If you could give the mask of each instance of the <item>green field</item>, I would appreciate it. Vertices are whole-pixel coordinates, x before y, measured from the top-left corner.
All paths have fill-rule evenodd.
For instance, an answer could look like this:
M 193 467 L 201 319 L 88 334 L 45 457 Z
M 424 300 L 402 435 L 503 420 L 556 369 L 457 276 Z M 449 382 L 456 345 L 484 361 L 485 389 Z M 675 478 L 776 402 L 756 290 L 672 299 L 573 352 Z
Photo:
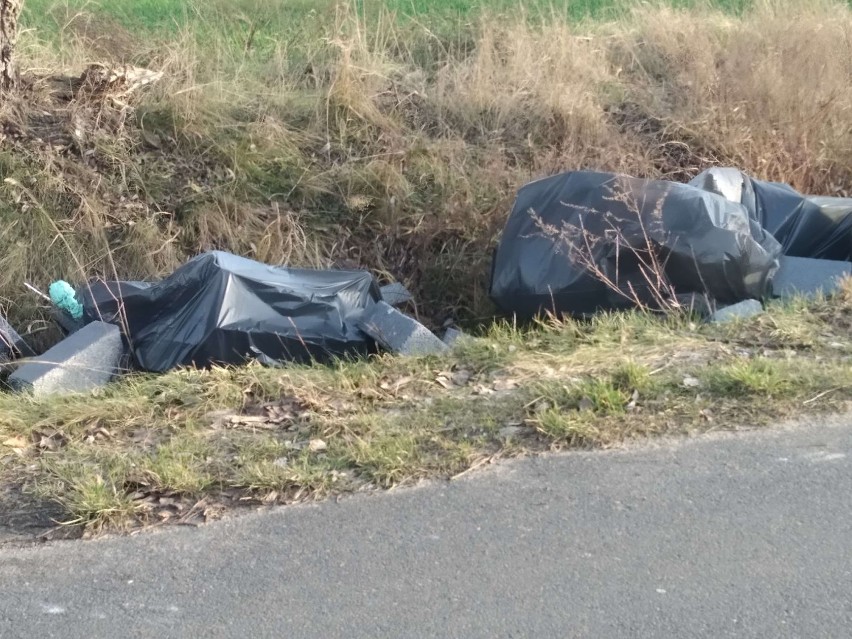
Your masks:
M 173 28 L 198 18 L 205 19 L 216 16 L 243 17 L 268 21 L 268 28 L 287 31 L 293 22 L 314 12 L 318 14 L 328 13 L 337 4 L 332 0 L 247 0 L 194 2 L 190 0 L 102 0 L 93 2 L 89 0 L 68 0 L 60 4 L 54 0 L 27 0 L 25 19 L 28 25 L 42 27 L 50 14 L 59 4 L 71 10 L 81 10 L 113 16 L 126 26 L 143 27 L 156 31 Z M 632 0 L 499 0 L 358 0 L 357 5 L 360 11 L 373 12 L 381 10 L 388 10 L 403 18 L 414 18 L 419 21 L 432 22 L 474 18 L 483 11 L 509 15 L 522 13 L 537 18 L 556 16 L 577 20 L 588 18 L 615 18 L 637 2 Z M 710 6 L 736 13 L 751 5 L 753 0 L 667 0 L 666 4 L 680 8 Z
M 444 0 L 303 0 L 198 0 L 27 0 L 23 21 L 25 28 L 34 29 L 39 40 L 55 42 L 70 28 L 75 29 L 84 22 L 107 31 L 117 29 L 148 38 L 153 42 L 172 42 L 178 36 L 191 34 L 203 46 L 214 43 L 217 50 L 227 46 L 247 54 L 249 60 L 263 61 L 284 43 L 301 62 L 309 57 L 316 41 L 333 38 L 340 14 L 356 12 L 370 26 L 391 21 L 410 32 L 428 33 L 441 42 L 472 42 L 478 24 L 485 18 L 508 21 L 523 20 L 531 24 L 546 24 L 557 21 L 572 25 L 622 19 L 633 7 L 649 5 L 638 0 Z M 696 8 L 720 10 L 734 16 L 748 9 L 754 0 L 655 0 L 663 6 L 683 9 Z

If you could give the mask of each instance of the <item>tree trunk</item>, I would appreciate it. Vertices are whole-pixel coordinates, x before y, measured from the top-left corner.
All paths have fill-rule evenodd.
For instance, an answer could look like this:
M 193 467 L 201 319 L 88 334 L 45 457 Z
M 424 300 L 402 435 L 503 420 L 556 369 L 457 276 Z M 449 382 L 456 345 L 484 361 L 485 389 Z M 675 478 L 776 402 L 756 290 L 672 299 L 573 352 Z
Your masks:
M 17 38 L 18 20 L 24 0 L 0 0 L 0 90 L 7 91 L 15 87 L 17 79 L 17 74 L 14 62 L 14 50 Z

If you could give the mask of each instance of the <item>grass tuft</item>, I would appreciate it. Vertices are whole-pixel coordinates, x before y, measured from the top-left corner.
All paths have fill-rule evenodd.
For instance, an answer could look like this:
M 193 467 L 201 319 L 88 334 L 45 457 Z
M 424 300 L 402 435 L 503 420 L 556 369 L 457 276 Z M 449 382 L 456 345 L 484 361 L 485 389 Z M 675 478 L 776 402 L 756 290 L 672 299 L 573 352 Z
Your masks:
M 139 504 L 134 501 L 123 484 L 125 468 L 113 460 L 105 461 L 103 457 L 94 463 L 88 463 L 75 459 L 45 465 L 46 476 L 40 478 L 35 492 L 53 499 L 58 503 L 68 515 L 68 519 L 59 523 L 63 525 L 75 525 L 84 526 L 96 531 L 106 528 L 121 528 L 130 523 L 139 510 Z
M 548 409 L 537 416 L 533 422 L 537 430 L 546 437 L 556 442 L 563 443 L 568 446 L 581 448 L 598 447 L 607 443 L 609 439 L 604 432 L 593 423 L 586 415 L 555 409 Z
M 640 393 L 644 393 L 651 390 L 655 387 L 655 380 L 651 377 L 651 372 L 646 365 L 641 364 L 631 360 L 628 360 L 617 367 L 612 373 L 612 383 L 615 388 L 622 392 L 631 394 L 635 391 Z
M 710 368 L 703 375 L 711 391 L 720 395 L 740 397 L 739 396 L 757 395 L 769 397 L 780 395 L 790 390 L 792 382 L 790 375 L 790 367 L 781 362 L 764 358 L 758 358 L 752 360 L 730 364 L 724 366 Z

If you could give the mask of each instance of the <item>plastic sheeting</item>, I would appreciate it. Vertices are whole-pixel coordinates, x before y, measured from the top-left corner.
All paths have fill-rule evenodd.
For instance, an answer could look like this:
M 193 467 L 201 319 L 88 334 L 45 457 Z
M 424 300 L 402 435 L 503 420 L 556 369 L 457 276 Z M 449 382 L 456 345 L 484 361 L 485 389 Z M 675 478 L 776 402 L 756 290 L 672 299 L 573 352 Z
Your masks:
M 224 252 L 210 252 L 192 259 L 167 278 L 155 284 L 136 282 L 94 282 L 80 290 L 86 321 L 102 320 L 116 324 L 123 329 L 136 364 L 143 370 L 161 372 L 180 366 L 207 366 L 211 364 L 238 364 L 254 358 L 262 362 L 324 360 L 332 356 L 373 352 L 375 343 L 356 326 L 356 320 L 364 309 L 380 300 L 379 290 L 372 276 L 363 271 L 306 270 L 270 266 Z
M 700 174 L 689 183 L 694 186 L 722 195 L 732 202 L 741 203 L 746 209 L 750 217 L 775 237 L 782 246 L 784 255 L 844 261 L 852 261 L 852 199 L 844 198 L 804 196 L 785 184 L 761 181 L 751 178 L 735 168 L 712 168 Z
M 29 357 L 35 354 L 24 339 L 21 337 L 2 315 L 0 315 L 0 363 L 4 363 L 22 356 Z
M 764 296 L 783 248 L 748 212 L 746 207 L 723 196 L 694 186 L 661 181 L 651 181 L 604 173 L 579 171 L 563 174 L 530 183 L 520 190 L 494 258 L 490 294 L 501 309 L 528 318 L 546 310 L 584 315 L 604 309 L 615 309 L 633 306 L 629 298 L 601 281 L 587 261 L 625 292 L 632 289 L 643 302 L 654 305 L 654 287 L 637 256 L 650 247 L 665 266 L 665 274 L 678 293 L 703 293 L 723 303 Z M 577 250 L 584 251 L 585 262 L 577 257 Z

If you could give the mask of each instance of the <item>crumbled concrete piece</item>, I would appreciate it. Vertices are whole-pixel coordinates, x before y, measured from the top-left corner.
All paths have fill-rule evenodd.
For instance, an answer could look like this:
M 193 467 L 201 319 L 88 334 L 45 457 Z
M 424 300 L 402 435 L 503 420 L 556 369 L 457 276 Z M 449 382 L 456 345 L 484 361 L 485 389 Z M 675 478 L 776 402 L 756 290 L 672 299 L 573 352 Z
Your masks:
M 391 306 L 398 307 L 410 302 L 413 300 L 413 296 L 402 284 L 397 282 L 385 286 L 380 289 L 383 301 Z
M 763 307 L 760 301 L 754 300 L 745 300 L 745 301 L 729 306 L 721 308 L 710 316 L 709 321 L 716 323 L 721 323 L 737 319 L 747 319 L 763 313 Z
M 772 281 L 773 296 L 785 298 L 797 296 L 814 297 L 820 294 L 830 295 L 838 290 L 838 281 L 846 276 L 852 275 L 852 263 L 848 262 L 796 257 L 783 256 L 779 259 L 780 267 Z
M 401 313 L 385 302 L 380 302 L 367 310 L 359 321 L 359 327 L 386 349 L 398 354 L 418 356 L 443 353 L 450 348 L 419 322 Z
M 451 347 L 454 346 L 458 339 L 462 337 L 464 334 L 461 330 L 451 327 L 446 329 L 442 340 L 446 345 Z
M 15 359 L 18 357 L 29 357 L 35 355 L 26 342 L 15 330 L 4 317 L 0 316 L 0 362 L 7 362 Z
M 8 383 L 14 390 L 31 392 L 37 396 L 65 393 L 87 392 L 105 385 L 115 376 L 124 353 L 124 348 L 118 327 L 101 322 L 92 322 L 73 334 L 40 356 L 20 366 L 9 378 Z

